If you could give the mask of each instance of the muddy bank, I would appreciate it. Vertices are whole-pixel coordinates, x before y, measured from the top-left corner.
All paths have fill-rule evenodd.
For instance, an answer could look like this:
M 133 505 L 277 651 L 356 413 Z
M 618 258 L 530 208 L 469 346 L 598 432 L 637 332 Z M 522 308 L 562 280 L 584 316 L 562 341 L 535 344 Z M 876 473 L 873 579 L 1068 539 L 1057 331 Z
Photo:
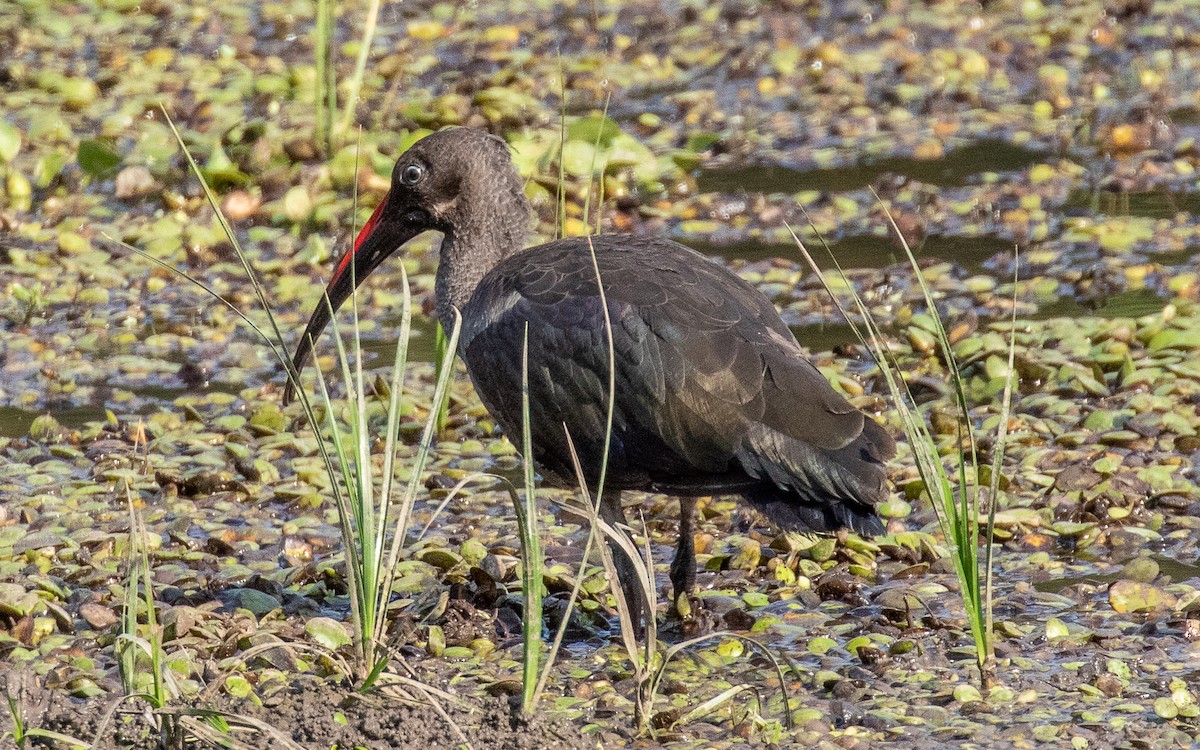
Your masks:
M 142 699 L 73 698 L 62 692 L 27 686 L 12 693 L 21 702 L 22 714 L 28 725 L 85 741 L 98 750 L 154 750 L 161 747 L 163 725 L 167 734 L 193 741 L 225 735 L 243 747 L 327 750 L 332 747 L 425 748 L 432 750 L 457 750 L 466 747 L 494 750 L 542 750 L 550 747 L 571 750 L 596 747 L 596 741 L 586 742 L 574 724 L 541 715 L 525 719 L 507 698 L 442 701 L 444 714 L 427 704 L 389 695 L 389 689 L 365 695 L 315 679 L 303 679 L 256 694 L 253 700 L 223 696 L 209 704 L 173 704 L 155 713 Z M 208 717 L 219 718 L 229 728 L 216 731 Z M 7 724 L 0 722 L 0 732 L 11 731 L 11 718 L 6 715 Z M 34 743 L 45 742 L 46 738 L 31 738 Z

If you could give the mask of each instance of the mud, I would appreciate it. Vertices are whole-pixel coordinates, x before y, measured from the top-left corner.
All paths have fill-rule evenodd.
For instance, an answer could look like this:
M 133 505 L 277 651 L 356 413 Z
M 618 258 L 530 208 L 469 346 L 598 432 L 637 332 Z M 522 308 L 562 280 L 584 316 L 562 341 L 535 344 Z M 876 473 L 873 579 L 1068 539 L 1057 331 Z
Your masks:
M 415 705 L 375 694 L 368 697 L 315 678 L 301 678 L 260 698 L 239 700 L 222 696 L 216 703 L 173 705 L 157 713 L 161 717 L 203 720 L 198 714 L 211 710 L 225 721 L 229 740 L 235 738 L 239 747 L 282 749 L 299 747 L 324 750 L 331 748 L 409 748 L 425 750 L 472 748 L 494 750 L 533 750 L 596 747 L 595 740 L 589 741 L 569 722 L 549 720 L 544 714 L 527 719 L 505 698 L 444 705 L 445 718 L 429 705 Z M 93 750 L 150 750 L 178 745 L 162 744 L 154 713 L 143 700 L 102 697 L 78 700 L 62 692 L 35 688 L 18 693 L 26 729 L 39 728 L 88 742 Z M 53 742 L 43 737 L 29 737 L 25 747 L 65 747 L 64 742 Z M 269 724 L 280 734 L 273 737 L 254 728 L 248 719 Z M 184 743 L 194 746 L 196 738 L 185 724 L 176 731 Z M 5 713 L 0 733 L 12 732 L 12 717 Z M 0 741 L 0 750 L 19 747 L 8 737 Z

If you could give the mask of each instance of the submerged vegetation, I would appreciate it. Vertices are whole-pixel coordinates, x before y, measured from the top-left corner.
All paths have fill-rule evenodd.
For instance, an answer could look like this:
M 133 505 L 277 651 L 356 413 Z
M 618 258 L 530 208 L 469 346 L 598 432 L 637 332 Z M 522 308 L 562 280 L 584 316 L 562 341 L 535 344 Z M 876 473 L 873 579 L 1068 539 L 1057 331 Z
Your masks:
M 216 7 L 87 0 L 69 7 L 17 0 L 0 12 L 0 649 L 10 696 L 0 732 L 20 745 L 123 747 L 149 747 L 173 732 L 203 743 L 363 746 L 620 746 L 652 731 L 656 744 L 726 746 L 749 739 L 820 746 L 930 745 L 1188 747 L 1200 737 L 1200 475 L 1200 274 L 1200 148 L 1200 27 L 1189 4 L 995 2 L 986 5 L 833 3 L 532 4 L 250 3 Z M 666 234 L 720 258 L 772 298 L 832 383 L 904 439 L 878 539 L 784 535 L 724 498 L 700 503 L 696 547 L 702 570 L 693 632 L 665 618 L 639 643 L 604 542 L 618 538 L 642 563 L 646 600 L 656 603 L 676 525 L 671 502 L 646 497 L 637 529 L 613 530 L 595 515 L 602 488 L 545 488 L 520 467 L 536 436 L 500 435 L 422 312 L 433 291 L 434 240 L 419 240 L 361 289 L 311 403 L 283 408 L 279 393 L 302 314 L 317 304 L 326 268 L 386 189 L 392 159 L 428 131 L 453 123 L 488 128 L 508 140 L 545 236 L 622 232 Z M 822 268 L 833 299 L 855 299 L 848 328 L 817 274 L 795 262 L 792 226 Z M 498 697 L 519 695 L 530 715 L 512 724 Z

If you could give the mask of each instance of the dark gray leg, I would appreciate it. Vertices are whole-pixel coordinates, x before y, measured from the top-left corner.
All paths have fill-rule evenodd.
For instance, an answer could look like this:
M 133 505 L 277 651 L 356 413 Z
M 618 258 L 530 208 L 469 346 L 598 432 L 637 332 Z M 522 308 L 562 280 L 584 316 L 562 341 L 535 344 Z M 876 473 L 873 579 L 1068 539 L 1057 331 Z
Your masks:
M 622 547 L 614 539 L 608 541 L 621 588 L 634 624 L 636 637 L 641 638 L 646 634 L 643 618 L 653 617 L 654 613 L 648 611 L 648 607 L 643 592 L 637 569 Z M 600 509 L 600 516 L 619 533 L 625 534 L 621 527 L 627 524 L 623 509 L 620 492 L 605 493 Z
M 687 619 L 692 615 L 689 597 L 695 588 L 696 566 L 694 544 L 694 511 L 697 498 L 680 498 L 680 514 L 679 537 L 675 553 L 670 568 L 670 576 L 673 587 L 673 599 L 676 613 L 682 618 Z

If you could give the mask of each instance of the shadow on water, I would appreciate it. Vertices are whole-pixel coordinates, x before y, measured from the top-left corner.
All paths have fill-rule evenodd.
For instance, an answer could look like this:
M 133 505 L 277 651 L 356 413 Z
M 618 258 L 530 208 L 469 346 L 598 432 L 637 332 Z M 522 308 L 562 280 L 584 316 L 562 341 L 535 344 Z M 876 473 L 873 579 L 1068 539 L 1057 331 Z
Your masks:
M 411 362 L 430 363 L 436 360 L 436 331 L 437 323 L 432 317 L 424 315 L 414 315 L 412 318 L 407 360 Z M 390 335 L 386 338 L 362 338 L 362 348 L 369 356 L 367 361 L 370 367 L 390 367 L 394 360 L 397 347 L 397 339 Z M 400 327 L 400 316 L 388 316 L 380 318 L 377 330 L 398 334 Z
M 106 420 L 105 407 L 87 405 L 75 407 L 32 410 L 27 410 L 14 407 L 0 406 L 0 438 L 18 438 L 27 435 L 34 420 L 43 414 L 50 413 L 62 426 L 73 429 L 83 427 L 86 423 Z
M 111 408 L 123 419 L 131 416 L 146 416 L 162 409 L 164 404 L 172 404 L 177 398 L 216 392 L 238 395 L 242 388 L 241 384 L 212 382 L 198 387 L 181 387 L 159 383 L 147 383 L 127 390 L 134 397 L 120 406 L 107 407 L 103 405 L 87 404 L 72 406 L 53 406 L 48 408 L 26 409 L 8 406 L 0 406 L 0 438 L 19 438 L 28 435 L 30 427 L 36 418 L 48 413 L 62 426 L 69 429 L 83 428 L 87 423 L 102 422 L 107 419 L 106 409 Z
M 1089 316 L 1109 319 L 1124 318 L 1136 318 L 1160 312 L 1168 302 L 1149 289 L 1139 289 L 1108 296 L 1100 306 L 1092 306 L 1073 298 L 1064 298 L 1054 303 L 1040 306 L 1036 313 L 1022 317 L 1033 320 L 1045 320 L 1055 318 Z M 844 322 L 830 322 L 790 327 L 798 341 L 813 352 L 829 351 L 839 346 L 859 342 L 851 326 Z M 980 323 L 1004 322 L 1004 319 L 981 318 Z
M 81 428 L 90 422 L 105 421 L 107 407 L 101 403 L 71 406 L 61 405 L 28 409 L 0 405 L 0 438 L 20 438 L 27 435 L 34 420 L 44 414 L 51 414 L 59 424 L 69 429 Z M 123 418 L 130 415 L 147 415 L 164 408 L 176 408 L 169 405 L 182 396 L 219 392 L 235 395 L 241 392 L 243 384 L 220 382 L 215 381 L 196 387 L 181 387 L 162 382 L 148 382 L 129 389 L 134 398 L 120 407 L 111 407 Z M 383 319 L 376 330 L 389 332 L 388 338 L 362 338 L 362 348 L 367 354 L 366 361 L 369 367 L 389 367 L 395 358 L 396 340 L 389 333 L 399 330 L 399 319 Z M 409 361 L 415 363 L 429 363 L 435 360 L 435 336 L 436 322 L 426 316 L 414 316 L 409 351 Z M 279 374 L 264 376 L 279 378 Z
M 806 169 L 773 165 L 704 169 L 698 174 L 698 185 L 701 192 L 735 193 L 740 192 L 790 193 L 804 190 L 835 191 L 856 190 L 870 185 L 883 174 L 897 174 L 932 185 L 948 187 L 967 185 L 974 176 L 989 172 L 1010 172 L 1019 170 L 1045 159 L 1046 154 L 1000 140 L 986 139 L 952 150 L 940 159 L 923 160 L 906 157 L 892 157 L 860 162 L 844 167 Z
M 1160 312 L 1168 302 L 1150 289 L 1135 289 L 1111 295 L 1096 304 L 1070 297 L 1063 297 L 1053 302 L 1040 305 L 1036 313 L 1027 317 L 1033 320 L 1045 320 L 1055 318 L 1090 316 L 1109 319 L 1122 318 L 1136 318 Z
M 1075 190 L 1070 193 L 1064 206 L 1064 211 L 1083 216 L 1098 214 L 1160 219 L 1172 218 L 1181 213 L 1200 216 L 1200 193 L 1189 193 L 1166 191 L 1122 192 L 1083 190 Z
M 1046 593 L 1058 593 L 1071 586 L 1078 584 L 1100 585 L 1121 580 L 1124 576 L 1122 570 L 1110 573 L 1100 574 L 1088 574 L 1058 578 L 1033 583 L 1036 590 Z M 1157 554 L 1149 556 L 1159 565 L 1159 572 L 1170 577 L 1171 581 L 1175 583 L 1200 579 L 1200 565 L 1176 560 Z
M 878 269 L 906 261 L 903 250 L 887 237 L 872 235 L 859 235 L 840 239 L 831 244 L 827 253 L 821 246 L 810 246 L 809 249 L 817 263 L 824 269 L 833 268 L 830 253 L 843 269 Z M 956 236 L 938 235 L 926 238 L 922 244 L 914 249 L 918 258 L 939 258 L 951 262 L 970 273 L 982 273 L 984 262 L 998 254 L 1012 251 L 1012 243 L 1008 240 L 987 236 Z M 788 244 L 777 244 L 755 240 L 721 244 L 704 242 L 688 238 L 684 243 L 707 256 L 754 262 L 779 258 L 795 262 L 802 262 L 802 256 L 795 246 Z
M 850 324 L 843 322 L 831 323 L 820 323 L 790 327 L 798 342 L 812 352 L 821 352 L 830 351 L 839 346 L 859 342 Z

